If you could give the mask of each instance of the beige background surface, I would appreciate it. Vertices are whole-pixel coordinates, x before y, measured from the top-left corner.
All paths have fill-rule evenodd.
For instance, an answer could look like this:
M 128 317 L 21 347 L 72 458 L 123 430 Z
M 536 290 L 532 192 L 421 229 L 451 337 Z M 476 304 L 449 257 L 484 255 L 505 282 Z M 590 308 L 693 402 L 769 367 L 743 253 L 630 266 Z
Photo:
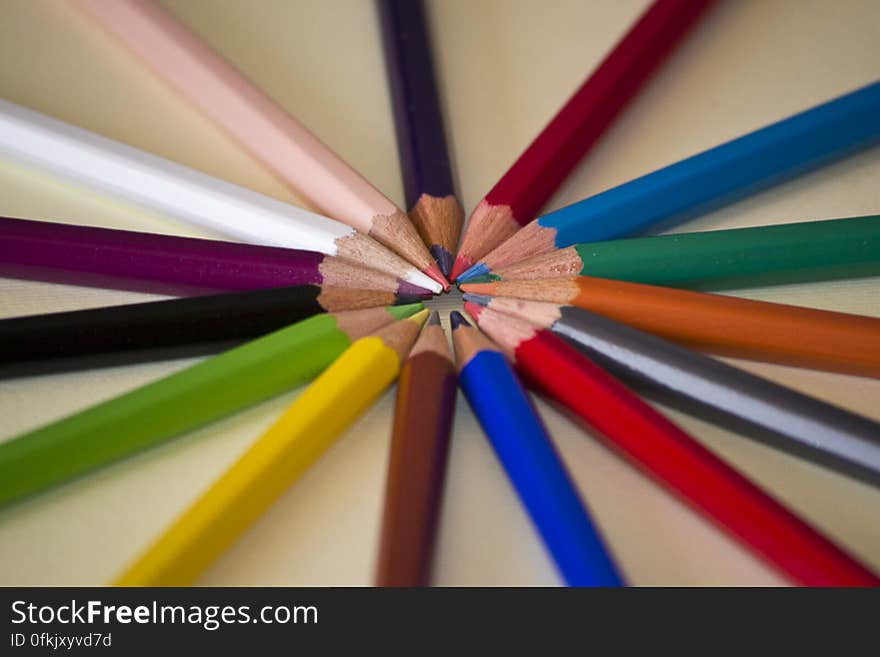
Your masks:
M 551 202 L 556 208 L 880 78 L 880 2 L 864 1 L 729 0 L 716 7 Z M 468 212 L 647 4 L 643 1 L 434 0 L 430 12 L 454 161 L 463 201 Z M 176 0 L 163 3 L 398 202 L 402 193 L 375 15 L 369 0 Z M 275 179 L 62 1 L 4 0 L 0 5 L 0 96 L 278 198 L 296 201 Z M 0 584 L 101 584 L 113 575 L 250 443 L 296 395 L 295 391 L 0 513 Z M 205 585 L 359 585 L 371 582 L 394 393 L 392 389 L 199 581 Z M 640 585 L 778 584 L 784 581 L 541 402 L 542 415 L 630 581 Z M 559 581 L 465 402 L 459 399 L 435 573 L 438 585 L 553 585 Z M 880 571 L 880 492 L 685 416 L 672 414 L 686 429 Z M 880 211 L 880 152 L 877 148 L 690 223 L 680 229 L 697 230 L 865 214 Z M 179 369 L 192 361 L 177 361 L 0 382 L 0 440 Z M 0 167 L 0 214 L 206 237 L 184 225 L 73 189 L 6 163 Z M 147 300 L 147 295 L 0 279 L 0 317 Z M 745 368 L 872 417 L 880 418 L 880 381 L 743 362 Z M 749 297 L 880 316 L 880 279 L 738 291 Z M 449 308 L 457 302 L 448 296 L 435 304 Z

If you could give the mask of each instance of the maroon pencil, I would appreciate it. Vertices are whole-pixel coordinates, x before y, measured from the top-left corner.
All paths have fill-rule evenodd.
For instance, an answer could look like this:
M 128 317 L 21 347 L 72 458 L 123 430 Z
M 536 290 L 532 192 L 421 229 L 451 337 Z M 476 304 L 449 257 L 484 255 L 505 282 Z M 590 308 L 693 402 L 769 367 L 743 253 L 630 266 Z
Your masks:
M 646 11 L 600 65 L 586 80 L 476 207 L 469 220 L 451 274 L 455 278 L 533 219 L 562 182 L 684 36 L 712 0 L 656 0 Z
M 432 555 L 446 466 L 449 437 L 457 392 L 457 379 L 447 342 L 436 312 L 432 313 L 402 369 L 399 379 L 387 480 L 380 549 L 376 580 L 377 586 L 426 586 L 429 582 Z
M 316 252 L 246 244 L 0 217 L 0 276 L 180 295 L 222 291 L 237 291 L 297 285 L 324 285 L 343 288 L 386 291 L 406 296 L 431 297 L 430 292 L 384 273 Z

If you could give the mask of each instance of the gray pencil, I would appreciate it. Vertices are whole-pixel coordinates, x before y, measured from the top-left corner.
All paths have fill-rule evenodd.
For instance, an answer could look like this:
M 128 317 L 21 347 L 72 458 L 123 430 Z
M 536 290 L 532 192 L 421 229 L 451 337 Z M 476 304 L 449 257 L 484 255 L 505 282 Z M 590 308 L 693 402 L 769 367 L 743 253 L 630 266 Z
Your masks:
M 829 468 L 880 487 L 880 424 L 869 419 L 752 374 L 697 352 L 579 308 L 548 303 L 470 294 L 464 294 L 465 300 L 530 321 L 554 332 L 614 374 L 651 392 L 687 411 Z

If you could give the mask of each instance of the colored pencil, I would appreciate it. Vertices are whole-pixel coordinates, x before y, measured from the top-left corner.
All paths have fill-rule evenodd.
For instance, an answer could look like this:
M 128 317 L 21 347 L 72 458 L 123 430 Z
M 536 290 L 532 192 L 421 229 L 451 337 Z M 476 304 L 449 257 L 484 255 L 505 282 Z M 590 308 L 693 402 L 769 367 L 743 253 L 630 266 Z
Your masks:
M 77 4 L 105 30 L 118 39 L 171 87 L 222 128 L 283 181 L 327 215 L 335 218 L 389 247 L 446 288 L 448 284 L 406 214 L 237 69 L 159 5 L 148 0 L 77 0 Z
M 333 442 L 394 380 L 427 315 L 426 309 L 407 319 L 399 321 L 355 342 L 288 407 L 275 423 L 132 564 L 113 583 L 119 586 L 187 586 L 251 525 Z
M 52 282 L 155 292 L 176 295 L 225 291 L 237 291 L 297 285 L 323 285 L 345 288 L 386 291 L 407 296 L 431 297 L 429 291 L 381 272 L 317 252 L 111 229 L 0 217 L 0 275 Z
M 661 337 L 698 349 L 721 355 L 816 369 L 880 378 L 880 318 L 870 317 L 739 298 L 735 297 L 588 277 L 575 277 L 529 281 L 504 281 L 493 283 L 463 285 L 462 290 L 472 293 L 527 299 L 580 307 Z
M 880 215 L 689 233 L 684 233 L 577 244 L 494 271 L 486 277 L 495 280 L 522 280 L 583 275 L 627 281 L 694 289 L 720 289 L 796 283 L 876 275 L 880 274 Z
M 618 43 L 476 207 L 469 220 L 452 274 L 455 278 L 533 219 L 577 164 L 600 138 L 639 90 L 672 52 L 711 3 L 703 0 L 655 0 Z
M 421 309 L 420 305 L 361 310 L 315 316 L 213 357 L 166 377 L 4 442 L 0 444 L 0 506 L 69 480 L 149 447 L 160 444 L 183 433 L 302 384 L 316 376 L 356 340 L 397 319 L 406 317 Z
M 746 427 L 745 433 L 776 448 L 880 486 L 880 424 L 866 418 L 672 343 L 579 308 L 533 301 L 465 295 L 465 300 L 533 323 L 562 337 L 596 363 L 620 378 L 662 393 L 663 398 L 686 402 L 685 410 L 697 409 L 697 414 L 736 430 Z
M 515 361 L 518 370 L 540 389 L 561 403 L 599 434 L 606 444 L 765 560 L 795 583 L 808 586 L 880 586 L 879 578 L 666 418 L 570 345 L 546 330 L 523 321 L 467 302 L 465 309 L 476 318 L 479 324 Z
M 378 6 L 382 30 L 386 67 L 389 80 L 397 141 L 408 214 L 444 275 L 449 276 L 463 221 L 463 210 L 456 197 L 451 166 L 445 136 L 444 124 L 432 60 L 430 38 L 422 0 L 379 0 Z
M 457 379 L 446 338 L 436 312 L 432 312 L 402 369 L 399 378 L 388 469 L 376 581 L 376 586 L 423 587 L 429 584 L 433 552 L 446 469 L 449 439 L 457 393 Z
M 852 92 L 641 177 L 538 218 L 513 236 L 459 278 L 481 275 L 526 259 L 584 242 L 594 242 L 623 237 L 651 228 L 661 228 L 686 221 L 877 143 L 880 139 L 880 81 Z
M 594 525 L 544 427 L 529 399 L 504 357 L 497 348 L 457 312 L 450 314 L 460 385 L 497 456 L 565 582 L 571 586 L 621 586 L 623 582 L 598 530 Z
M 12 318 L 0 320 L 0 379 L 4 376 L 4 366 L 10 366 L 12 374 L 30 373 L 32 367 L 41 372 L 67 370 L 113 364 L 127 364 L 134 360 L 155 360 L 216 353 L 238 342 L 260 336 L 319 313 L 368 308 L 417 302 L 418 298 L 404 299 L 389 292 L 356 290 L 305 285 L 300 286 L 201 296 Z
M 442 291 L 440 285 L 377 242 L 342 223 L 221 180 L 0 99 L 0 157 L 147 209 L 251 243 L 301 249 L 337 256 L 387 273 L 435 292 Z

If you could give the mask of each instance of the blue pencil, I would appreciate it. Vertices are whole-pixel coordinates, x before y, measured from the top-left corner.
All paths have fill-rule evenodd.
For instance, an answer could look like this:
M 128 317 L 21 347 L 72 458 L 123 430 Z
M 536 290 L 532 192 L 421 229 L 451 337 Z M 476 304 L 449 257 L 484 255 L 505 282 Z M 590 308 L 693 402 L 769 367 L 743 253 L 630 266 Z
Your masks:
M 693 218 L 880 142 L 880 81 L 867 86 L 611 189 L 537 218 L 457 278 L 461 282 L 520 261 L 583 242 L 593 242 L 624 237 L 652 228 L 667 227 Z
M 595 586 L 614 587 L 624 585 L 597 529 L 592 522 L 537 414 L 505 358 L 489 340 L 467 322 L 459 312 L 453 312 L 450 316 L 461 387 L 499 459 L 568 586 Z

